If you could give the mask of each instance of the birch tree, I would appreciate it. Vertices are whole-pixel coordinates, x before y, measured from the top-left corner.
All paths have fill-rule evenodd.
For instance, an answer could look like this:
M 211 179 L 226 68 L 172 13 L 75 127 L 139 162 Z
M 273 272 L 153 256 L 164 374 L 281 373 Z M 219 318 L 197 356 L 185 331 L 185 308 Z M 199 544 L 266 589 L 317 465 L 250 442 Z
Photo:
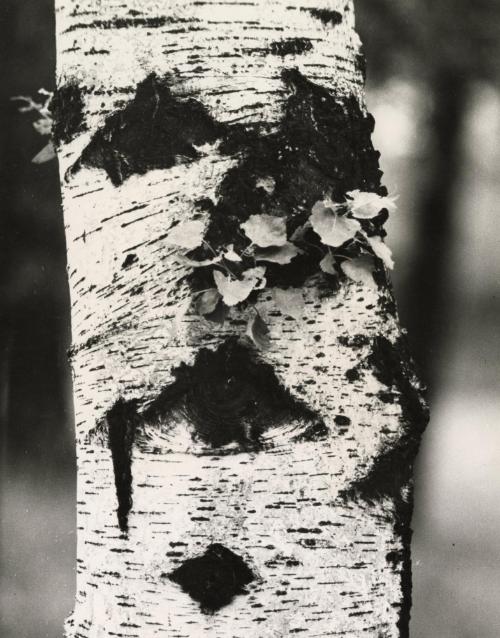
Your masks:
M 363 62 L 351 0 L 196 1 L 192 0 L 57 0 L 58 89 L 52 103 L 63 198 L 72 307 L 72 352 L 78 467 L 78 531 L 77 592 L 74 612 L 66 624 L 66 637 L 277 637 L 294 635 L 389 638 L 408 636 L 411 591 L 410 554 L 413 462 L 427 413 L 398 320 L 386 269 L 392 265 L 383 225 L 395 204 L 385 190 L 371 138 L 373 123 L 363 100 Z

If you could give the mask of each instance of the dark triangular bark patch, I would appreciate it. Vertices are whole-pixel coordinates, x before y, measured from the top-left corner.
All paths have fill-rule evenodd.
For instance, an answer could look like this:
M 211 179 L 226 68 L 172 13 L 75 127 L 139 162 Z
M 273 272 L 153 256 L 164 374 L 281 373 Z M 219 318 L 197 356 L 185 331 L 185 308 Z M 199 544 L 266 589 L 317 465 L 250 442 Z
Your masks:
M 84 166 L 104 169 L 114 185 L 119 185 L 133 174 L 144 174 L 153 169 L 169 168 L 177 164 L 189 162 L 199 158 L 200 154 L 196 147 L 216 140 L 224 132 L 224 127 L 216 122 L 201 103 L 192 98 L 182 99 L 173 95 L 170 87 L 169 78 L 160 78 L 152 73 L 138 85 L 134 99 L 123 108 L 107 117 L 104 125 L 94 135 L 71 170 L 72 174 Z
M 282 424 L 297 421 L 306 422 L 324 432 L 326 428 L 319 417 L 302 403 L 296 399 L 280 384 L 271 366 L 256 360 L 253 350 L 234 339 L 230 339 L 219 347 L 215 352 L 205 349 L 199 351 L 192 366 L 182 365 L 174 371 L 175 382 L 165 388 L 143 413 L 144 421 L 150 423 L 167 423 L 180 412 L 193 429 L 193 436 L 209 447 L 215 449 L 237 443 L 240 449 L 257 450 L 263 446 L 262 437 L 266 432 Z

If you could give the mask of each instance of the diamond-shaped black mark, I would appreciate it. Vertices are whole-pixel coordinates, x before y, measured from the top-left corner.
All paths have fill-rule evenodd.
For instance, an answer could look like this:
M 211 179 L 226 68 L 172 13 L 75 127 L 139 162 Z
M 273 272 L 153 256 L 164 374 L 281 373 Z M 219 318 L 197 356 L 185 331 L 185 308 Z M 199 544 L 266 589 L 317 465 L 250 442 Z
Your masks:
M 169 574 L 165 574 L 170 580 L 176 583 L 194 600 L 200 603 L 201 611 L 208 614 L 214 613 L 231 602 L 236 595 L 247 593 L 245 586 L 255 580 L 255 576 L 242 558 L 221 544 L 212 544 L 207 549 L 204 554 L 198 557 L 186 560 L 182 565 Z

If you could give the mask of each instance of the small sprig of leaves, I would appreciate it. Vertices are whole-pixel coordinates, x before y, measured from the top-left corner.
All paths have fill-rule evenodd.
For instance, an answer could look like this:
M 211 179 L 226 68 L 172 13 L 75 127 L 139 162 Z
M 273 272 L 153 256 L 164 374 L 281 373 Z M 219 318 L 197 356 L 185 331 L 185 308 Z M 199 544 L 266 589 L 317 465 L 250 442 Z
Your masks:
M 50 109 L 51 102 L 53 98 L 53 93 L 42 88 L 37 92 L 42 98 L 41 102 L 35 101 L 32 97 L 19 95 L 11 98 L 12 101 L 17 101 L 22 102 L 18 109 L 21 113 L 35 112 L 38 117 L 33 122 L 33 126 L 37 132 L 42 136 L 51 138 L 52 132 L 53 121 Z M 47 143 L 41 150 L 32 160 L 33 163 L 40 164 L 47 162 L 56 157 L 55 149 L 52 141 L 50 138 Z
M 368 235 L 363 226 L 363 221 L 375 218 L 384 209 L 391 213 L 396 210 L 395 198 L 357 190 L 346 193 L 346 203 L 336 203 L 327 197 L 313 206 L 310 220 L 314 232 L 320 237 L 322 244 L 330 248 L 320 263 L 321 270 L 328 274 L 335 274 L 337 265 L 348 278 L 369 287 L 376 288 L 373 276 L 376 266 L 375 257 L 381 260 L 385 267 L 391 270 L 394 266 L 391 250 L 379 235 Z M 356 255 L 349 254 L 354 247 Z M 331 251 L 339 248 L 343 250 Z
M 210 269 L 212 286 L 195 292 L 194 308 L 197 313 L 210 320 L 223 323 L 232 308 L 245 303 L 250 310 L 246 334 L 261 350 L 270 346 L 270 334 L 261 313 L 252 300 L 252 293 L 266 288 L 271 291 L 275 306 L 282 314 L 298 321 L 303 315 L 305 303 L 302 290 L 297 288 L 268 287 L 267 264 L 282 266 L 290 264 L 295 257 L 315 247 L 319 248 L 318 271 L 334 276 L 341 274 L 368 287 L 377 288 L 373 275 L 378 258 L 388 270 L 394 266 L 391 251 L 380 236 L 366 230 L 369 221 L 379 216 L 383 210 L 390 212 L 396 209 L 395 197 L 385 197 L 369 192 L 355 190 L 347 193 L 345 201 L 337 204 L 327 196 L 315 203 L 307 220 L 288 237 L 286 218 L 267 214 L 253 214 L 239 226 L 247 244 L 237 252 L 233 244 L 224 245 L 216 252 L 205 239 L 206 223 L 198 219 L 176 224 L 170 231 L 166 241 L 181 250 L 183 262 L 194 269 Z M 311 232 L 317 238 L 311 243 Z

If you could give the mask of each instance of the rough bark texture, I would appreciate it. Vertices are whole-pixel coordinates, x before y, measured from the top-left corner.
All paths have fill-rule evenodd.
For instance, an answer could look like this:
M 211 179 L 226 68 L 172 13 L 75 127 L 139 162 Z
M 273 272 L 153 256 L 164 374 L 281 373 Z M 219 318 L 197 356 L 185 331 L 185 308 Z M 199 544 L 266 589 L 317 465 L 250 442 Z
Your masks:
M 312 206 L 328 192 L 337 200 L 354 188 L 385 194 L 370 137 L 373 124 L 363 105 L 363 68 L 351 1 L 325 0 L 180 1 L 57 0 L 58 92 L 55 105 L 72 300 L 74 385 L 78 456 L 78 573 L 75 612 L 66 624 L 67 637 L 277 637 L 294 635 L 390 638 L 407 636 L 411 588 L 410 563 L 411 470 L 426 414 L 382 267 L 375 288 L 321 274 L 306 255 L 292 265 L 268 270 L 268 284 L 302 286 L 306 305 L 299 321 L 280 312 L 267 288 L 252 298 L 270 329 L 270 347 L 259 351 L 244 334 L 251 306 L 234 307 L 223 325 L 203 318 L 192 309 L 193 290 L 202 289 L 210 271 L 194 271 L 168 241 L 168 233 L 179 221 L 202 219 L 213 247 L 240 242 L 239 225 L 255 212 L 285 217 L 291 232 L 303 223 Z M 383 235 L 381 217 L 369 231 Z

